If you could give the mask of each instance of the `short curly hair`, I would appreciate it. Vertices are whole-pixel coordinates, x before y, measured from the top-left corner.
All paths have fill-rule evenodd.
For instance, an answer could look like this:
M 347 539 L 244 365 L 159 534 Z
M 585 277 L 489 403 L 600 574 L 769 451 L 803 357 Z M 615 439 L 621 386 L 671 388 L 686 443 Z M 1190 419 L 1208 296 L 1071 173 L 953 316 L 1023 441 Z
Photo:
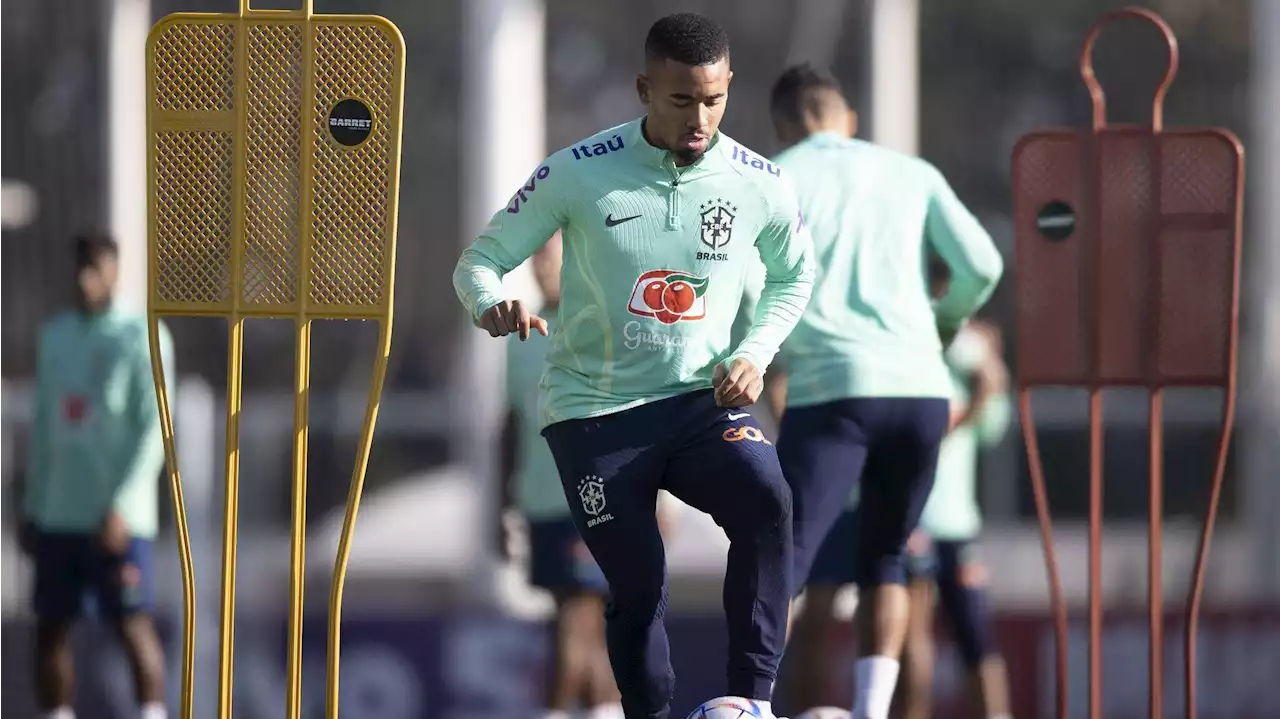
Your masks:
M 727 34 L 721 26 L 705 16 L 694 13 L 676 13 L 661 18 L 652 25 L 646 37 L 645 46 L 646 59 L 652 61 L 671 60 L 688 66 L 699 66 L 713 64 L 729 57 L 729 42 Z
M 843 92 L 839 81 L 826 69 L 804 63 L 788 67 L 776 80 L 770 95 L 770 107 L 775 116 L 795 122 L 799 122 L 807 109 L 812 109 L 825 93 L 832 93 L 843 98 Z

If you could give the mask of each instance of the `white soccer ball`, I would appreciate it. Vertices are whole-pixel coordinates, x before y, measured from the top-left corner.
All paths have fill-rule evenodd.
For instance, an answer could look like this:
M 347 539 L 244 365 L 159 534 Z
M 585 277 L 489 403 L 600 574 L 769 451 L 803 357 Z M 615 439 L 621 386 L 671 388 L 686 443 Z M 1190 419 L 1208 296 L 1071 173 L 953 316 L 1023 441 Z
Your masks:
M 793 719 L 849 719 L 852 715 L 850 711 L 845 709 L 834 707 L 817 707 L 809 709 Z
M 687 719 L 744 719 L 751 718 L 774 719 L 771 713 L 767 713 L 756 701 L 740 697 L 725 696 L 715 698 L 704 702 L 689 715 Z

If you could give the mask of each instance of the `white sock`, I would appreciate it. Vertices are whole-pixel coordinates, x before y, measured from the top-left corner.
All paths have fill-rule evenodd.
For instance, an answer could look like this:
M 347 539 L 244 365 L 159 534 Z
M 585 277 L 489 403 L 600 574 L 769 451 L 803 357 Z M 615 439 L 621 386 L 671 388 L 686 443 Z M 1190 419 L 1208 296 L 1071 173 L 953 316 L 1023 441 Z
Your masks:
M 896 685 L 900 665 L 898 660 L 882 656 L 871 656 L 858 659 L 855 666 L 856 678 L 856 698 L 851 719 L 887 719 Z
M 73 710 L 70 706 L 62 706 L 52 710 L 45 714 L 44 719 L 75 719 L 75 714 Z
M 626 719 L 621 703 L 615 703 L 613 704 L 604 704 L 593 707 L 587 714 L 588 719 Z
M 167 710 L 164 704 L 160 702 L 146 703 L 140 709 L 140 719 L 167 719 Z
M 542 714 L 542 719 L 570 719 L 570 713 L 563 710 L 547 710 Z
M 992 715 L 987 719 L 1012 719 L 1012 715 L 1007 713 L 997 714 Z

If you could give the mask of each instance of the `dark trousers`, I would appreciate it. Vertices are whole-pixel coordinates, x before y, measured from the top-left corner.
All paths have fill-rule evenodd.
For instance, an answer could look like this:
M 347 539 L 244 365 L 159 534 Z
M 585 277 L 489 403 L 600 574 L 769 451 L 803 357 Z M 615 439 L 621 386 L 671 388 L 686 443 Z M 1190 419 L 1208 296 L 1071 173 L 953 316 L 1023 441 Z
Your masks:
M 855 539 L 851 551 L 854 581 L 863 589 L 889 583 L 907 583 L 906 541 L 916 526 L 934 482 L 939 448 L 949 423 L 949 402 L 939 398 L 857 398 L 787 410 L 782 420 L 778 450 L 785 476 L 792 489 L 794 513 L 794 594 L 802 591 L 820 547 L 846 506 L 851 492 L 856 486 L 860 497 L 854 517 Z
M 627 717 L 668 718 L 675 683 L 663 621 L 667 600 L 665 553 L 655 516 L 657 492 L 663 489 L 714 519 L 730 540 L 723 596 L 729 638 L 726 694 L 769 701 L 784 644 L 791 583 L 791 498 L 772 443 L 766 439 L 747 409 L 719 409 L 710 390 L 685 394 L 602 417 L 560 422 L 543 431 L 555 458 L 576 526 L 609 583 L 610 599 L 606 610 L 608 650 Z

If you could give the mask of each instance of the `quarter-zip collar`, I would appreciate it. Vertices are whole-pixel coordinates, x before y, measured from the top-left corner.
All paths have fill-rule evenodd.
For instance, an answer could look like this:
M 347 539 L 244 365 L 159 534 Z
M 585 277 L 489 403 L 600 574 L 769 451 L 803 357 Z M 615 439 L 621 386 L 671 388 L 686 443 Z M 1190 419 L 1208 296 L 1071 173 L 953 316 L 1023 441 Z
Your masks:
M 681 177 L 690 172 L 701 169 L 713 155 L 722 152 L 721 133 L 718 129 L 713 135 L 706 152 L 692 164 L 682 167 L 676 165 L 675 157 L 670 151 L 652 145 L 645 136 L 644 127 L 647 116 L 643 116 L 631 122 L 627 134 L 634 152 L 639 156 L 644 164 L 665 169 L 674 177 Z

